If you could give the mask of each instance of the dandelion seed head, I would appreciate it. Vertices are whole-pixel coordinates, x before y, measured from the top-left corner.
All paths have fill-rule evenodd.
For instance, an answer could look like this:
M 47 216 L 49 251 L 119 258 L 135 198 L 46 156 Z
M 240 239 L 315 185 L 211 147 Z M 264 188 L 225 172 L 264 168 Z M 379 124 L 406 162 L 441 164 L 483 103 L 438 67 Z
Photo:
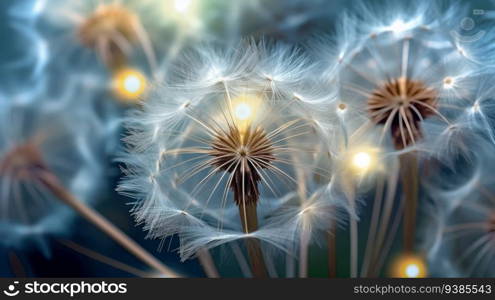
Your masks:
M 9 247 L 26 247 L 30 241 L 39 241 L 43 251 L 48 255 L 42 236 L 49 234 L 64 234 L 71 229 L 72 214 L 66 206 L 56 199 L 55 195 L 45 188 L 39 180 L 40 173 L 49 172 L 57 176 L 67 189 L 82 201 L 91 202 L 94 190 L 98 189 L 102 176 L 102 158 L 97 154 L 104 145 L 102 136 L 106 136 L 86 101 L 72 103 L 62 97 L 53 102 L 44 89 L 36 92 L 31 91 L 30 97 L 35 97 L 37 101 L 9 101 L 0 103 L 0 203 L 0 230 L 3 236 L 2 243 Z M 67 91 L 63 95 L 72 99 L 74 90 L 67 87 Z M 87 100 L 80 94 L 82 100 Z
M 287 53 L 297 53 L 282 47 L 241 43 L 239 49 L 216 51 L 206 46 L 184 56 L 185 61 L 177 63 L 181 67 L 171 80 L 177 84 L 163 86 L 155 85 L 158 89 L 147 96 L 142 113 L 136 114 L 131 124 L 129 156 L 124 160 L 130 169 L 118 190 L 137 198 L 133 212 L 137 222 L 143 222 L 151 237 L 160 239 L 177 233 L 181 238 L 180 254 L 187 259 L 196 249 L 213 247 L 239 239 L 256 237 L 263 242 L 284 250 L 297 248 L 295 232 L 331 226 L 322 216 L 332 216 L 333 209 L 308 218 L 304 222 L 298 217 L 305 199 L 312 203 L 327 202 L 326 198 L 313 196 L 323 194 L 321 187 L 328 183 L 330 171 L 315 165 L 312 160 L 328 147 L 323 133 L 324 123 L 315 114 L 322 101 L 312 91 L 314 82 L 301 74 L 311 69 L 307 64 L 286 64 L 282 58 Z M 257 209 L 257 229 L 251 229 L 242 220 L 242 211 L 248 207 Z M 272 72 L 266 72 L 267 57 L 272 57 Z M 313 183 L 316 172 L 320 180 Z M 273 76 L 273 81 L 267 79 L 266 74 Z M 216 70 L 210 79 L 204 79 L 210 76 L 212 70 Z M 227 78 L 221 82 L 214 82 L 219 78 Z M 177 213 L 179 211 L 187 212 L 187 216 Z
M 43 162 L 42 156 L 35 142 L 27 142 L 27 143 L 18 145 L 4 154 L 0 161 L 0 175 L 10 177 L 16 180 L 32 180 L 34 175 L 32 171 L 36 172 L 36 169 L 44 169 L 45 165 Z
M 464 8 L 454 5 L 445 10 L 436 3 L 424 1 L 415 6 L 386 0 L 387 5 L 364 3 L 357 9 L 343 17 L 335 38 L 328 38 L 329 43 L 315 46 L 315 55 L 327 64 L 322 67 L 321 76 L 327 84 L 337 86 L 338 90 L 336 97 L 327 101 L 330 112 L 328 119 L 337 120 L 342 129 L 345 142 L 360 136 L 378 133 L 377 146 L 391 152 L 409 151 L 416 150 L 427 155 L 438 155 L 440 150 L 436 139 L 448 137 L 449 153 L 465 153 L 466 138 L 462 139 L 456 138 L 463 135 L 476 139 L 476 126 L 469 129 L 461 118 L 473 103 L 472 87 L 477 74 L 484 72 L 478 63 L 483 52 L 478 45 L 464 45 L 453 41 L 446 24 L 450 24 L 459 17 L 464 16 Z M 451 124 L 459 124 L 461 133 L 446 135 L 447 129 Z M 344 115 L 339 108 L 337 99 L 344 99 L 347 106 Z M 472 54 L 463 56 L 458 51 L 461 47 Z M 354 31 L 345 29 L 352 27 Z

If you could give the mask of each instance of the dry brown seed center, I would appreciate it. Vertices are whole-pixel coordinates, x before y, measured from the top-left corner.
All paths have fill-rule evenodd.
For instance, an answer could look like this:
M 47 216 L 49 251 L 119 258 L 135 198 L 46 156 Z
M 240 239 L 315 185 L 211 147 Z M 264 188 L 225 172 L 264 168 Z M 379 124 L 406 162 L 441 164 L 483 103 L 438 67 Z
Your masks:
M 420 124 L 421 120 L 429 116 L 433 115 L 437 105 L 437 92 L 420 81 L 400 77 L 386 82 L 373 91 L 367 102 L 369 115 L 372 121 L 377 124 L 382 124 L 390 128 L 395 146 L 399 149 L 404 148 L 421 138 L 422 134 Z
M 226 133 L 218 134 L 213 140 L 209 154 L 214 158 L 211 163 L 212 166 L 221 170 L 232 173 L 232 180 L 230 186 L 234 193 L 234 200 L 239 206 L 243 201 L 247 204 L 256 204 L 259 198 L 259 193 L 258 184 L 261 179 L 261 170 L 269 167 L 275 159 L 273 152 L 275 148 L 263 129 L 248 127 L 245 131 L 241 132 L 238 128 L 230 127 Z

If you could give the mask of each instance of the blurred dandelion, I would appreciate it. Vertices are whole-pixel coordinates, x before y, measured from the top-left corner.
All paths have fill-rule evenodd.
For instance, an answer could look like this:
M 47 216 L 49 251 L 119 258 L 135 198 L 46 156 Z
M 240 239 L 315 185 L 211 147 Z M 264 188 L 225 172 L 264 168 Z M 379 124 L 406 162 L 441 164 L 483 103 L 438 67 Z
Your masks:
M 378 4 L 361 3 L 354 13 L 346 14 L 337 29 L 337 37 L 332 43 L 317 47 L 318 57 L 328 62 L 323 71 L 323 80 L 340 88 L 338 109 L 343 117 L 338 119 L 342 124 L 345 140 L 359 140 L 370 134 L 377 137 L 372 143 L 373 147 L 389 155 L 391 160 L 398 158 L 400 164 L 391 164 L 386 168 L 390 179 L 397 178 L 394 166 L 398 168 L 404 200 L 398 206 L 404 211 L 403 234 L 405 252 L 414 252 L 417 202 L 419 185 L 418 172 L 418 157 L 424 158 L 433 157 L 446 161 L 454 157 L 445 157 L 439 149 L 438 140 L 442 139 L 450 145 L 450 150 L 462 153 L 462 139 L 450 132 L 463 130 L 463 134 L 479 138 L 478 132 L 462 125 L 465 106 L 474 105 L 473 84 L 479 74 L 485 72 L 480 63 L 484 60 L 481 43 L 464 45 L 450 36 L 450 27 L 466 14 L 463 8 L 455 4 L 445 8 L 435 2 L 424 1 L 415 5 L 399 2 L 386 1 Z M 382 230 L 386 230 L 393 204 L 385 205 L 385 212 L 381 219 L 383 225 L 377 226 L 378 236 L 383 236 Z M 395 197 L 389 195 L 387 203 L 393 203 Z M 382 251 L 375 249 L 375 256 Z M 354 263 L 354 274 L 358 273 Z M 379 212 L 372 218 L 378 218 Z M 372 224 L 379 222 L 372 219 Z M 394 183 L 387 188 L 395 187 Z
M 495 251 L 494 244 L 495 220 L 494 216 L 495 198 L 492 188 L 493 177 L 489 173 L 489 166 L 483 158 L 476 162 L 476 170 L 465 183 L 450 187 L 444 187 L 436 189 L 436 206 L 442 206 L 444 211 L 435 222 L 425 222 L 424 227 L 429 226 L 439 233 L 425 242 L 424 247 L 432 261 L 441 257 L 445 258 L 460 275 L 456 276 L 493 276 L 493 268 Z
M 143 25 L 145 21 L 144 16 L 150 9 L 150 1 L 139 3 L 135 1 L 112 1 L 108 0 L 88 1 L 50 1 L 38 0 L 41 11 L 38 26 L 47 37 L 51 45 L 57 47 L 63 46 L 63 50 L 56 48 L 52 49 L 52 55 L 57 55 L 59 60 L 64 56 L 69 55 L 68 59 L 81 51 L 76 51 L 77 47 L 70 51 L 66 48 L 68 42 L 74 45 L 79 45 L 91 49 L 108 68 L 117 70 L 128 65 L 131 58 L 136 49 L 140 48 L 143 52 L 149 67 L 153 70 L 157 64 L 153 46 L 148 31 L 150 29 L 157 31 L 157 27 L 152 24 Z
M 101 180 L 102 170 L 99 145 L 106 137 L 104 132 L 99 131 L 97 119 L 93 116 L 90 103 L 54 102 L 45 94 L 33 94 L 32 97 L 39 97 L 37 102 L 18 102 L 11 99 L 7 102 L 2 102 L 0 120 L 5 123 L 0 134 L 0 176 L 2 189 L 0 194 L 2 231 L 8 232 L 3 242 L 10 243 L 27 235 L 37 235 L 68 230 L 68 212 L 64 204 L 72 208 L 150 266 L 169 276 L 177 275 L 145 251 L 111 223 L 91 208 L 91 206 L 75 197 L 76 195 L 88 200 L 94 197 L 94 192 Z
M 51 169 L 63 179 L 63 184 L 70 187 L 73 192 L 88 202 L 92 197 L 92 188 L 99 183 L 96 179 L 101 172 L 101 167 L 94 163 L 99 160 L 95 155 L 94 144 L 85 143 L 87 131 L 83 130 L 76 130 L 75 124 L 70 122 L 68 118 L 69 114 L 57 114 L 58 110 L 47 105 L 43 106 L 34 105 L 29 102 L 18 102 L 16 96 L 1 103 L 1 125 L 0 176 L 2 184 L 1 200 L 2 206 L 2 231 L 6 231 L 4 242 L 13 246 L 24 241 L 28 237 L 36 239 L 47 233 L 64 233 L 69 229 L 67 224 L 70 220 L 70 213 L 63 207 L 50 200 L 54 198 L 47 189 L 40 184 L 36 176 L 37 172 L 42 169 Z

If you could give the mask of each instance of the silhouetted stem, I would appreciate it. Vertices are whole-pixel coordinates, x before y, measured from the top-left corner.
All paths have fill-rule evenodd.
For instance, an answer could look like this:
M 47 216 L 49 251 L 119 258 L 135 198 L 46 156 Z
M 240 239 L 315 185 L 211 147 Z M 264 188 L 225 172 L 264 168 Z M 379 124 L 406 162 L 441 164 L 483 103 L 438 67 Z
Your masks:
M 55 175 L 47 171 L 40 171 L 38 177 L 39 181 L 63 202 L 72 208 L 88 221 L 93 224 L 126 249 L 149 266 L 154 269 L 160 272 L 165 276 L 170 277 L 181 277 L 181 276 L 162 263 L 131 239 L 123 232 L 96 211 L 81 201 L 74 197 L 71 193 L 66 190 Z
M 308 277 L 309 249 L 309 234 L 307 231 L 303 230 L 301 231 L 300 240 L 300 246 L 299 267 L 299 278 L 304 278 Z
M 249 238 L 245 240 L 246 246 L 251 265 L 251 269 L 254 277 L 261 278 L 267 277 L 266 267 L 263 256 L 259 240 L 253 238 Z M 241 222 L 245 233 L 250 233 L 257 230 L 258 226 L 256 202 L 245 204 L 241 202 L 239 206 L 239 213 Z
M 93 250 L 86 248 L 74 242 L 66 240 L 58 240 L 61 244 L 77 252 L 90 258 L 117 269 L 126 272 L 135 276 L 143 278 L 150 277 L 150 273 L 140 270 L 128 265 L 114 259 L 106 256 Z
M 400 155 L 400 165 L 403 196 L 405 201 L 404 206 L 403 241 L 404 252 L 412 252 L 414 249 L 414 242 L 416 230 L 416 216 L 418 197 L 418 172 L 417 157 L 415 153 L 408 153 Z

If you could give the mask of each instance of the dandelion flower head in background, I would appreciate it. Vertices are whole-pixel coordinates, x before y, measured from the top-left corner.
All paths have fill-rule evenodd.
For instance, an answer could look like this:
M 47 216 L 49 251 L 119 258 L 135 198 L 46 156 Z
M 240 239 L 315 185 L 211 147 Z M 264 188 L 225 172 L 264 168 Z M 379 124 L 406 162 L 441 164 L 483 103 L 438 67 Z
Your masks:
M 387 9 L 383 10 L 380 3 L 373 4 L 363 3 L 345 16 L 337 29 L 337 38 L 324 49 L 318 47 L 319 57 L 329 62 L 324 75 L 330 84 L 337 84 L 341 90 L 335 105 L 335 110 L 346 108 L 340 115 L 349 137 L 358 138 L 367 134 L 377 134 L 376 147 L 391 150 L 407 151 L 418 150 L 426 154 L 446 158 L 439 154 L 456 147 L 459 140 L 457 133 L 461 130 L 471 133 L 465 123 L 464 112 L 476 103 L 473 84 L 484 71 L 482 50 L 476 42 L 464 44 L 454 38 L 450 33 L 452 26 L 467 12 L 455 4 L 444 9 L 439 3 L 431 1 L 409 4 L 386 1 Z
M 60 234 L 70 232 L 71 213 L 38 179 L 39 172 L 52 171 L 70 191 L 84 201 L 91 203 L 101 181 L 103 167 L 100 147 L 104 139 L 99 132 L 99 124 L 95 114 L 90 110 L 90 106 L 60 101 L 53 101 L 47 93 L 29 94 L 37 100 L 24 100 L 25 95 L 1 95 L 0 114 L 0 184 L 1 188 L 0 197 L 0 230 L 2 234 L 2 242 L 8 246 L 23 246 L 25 241 L 34 240 L 39 241 L 44 251 L 43 234 Z

